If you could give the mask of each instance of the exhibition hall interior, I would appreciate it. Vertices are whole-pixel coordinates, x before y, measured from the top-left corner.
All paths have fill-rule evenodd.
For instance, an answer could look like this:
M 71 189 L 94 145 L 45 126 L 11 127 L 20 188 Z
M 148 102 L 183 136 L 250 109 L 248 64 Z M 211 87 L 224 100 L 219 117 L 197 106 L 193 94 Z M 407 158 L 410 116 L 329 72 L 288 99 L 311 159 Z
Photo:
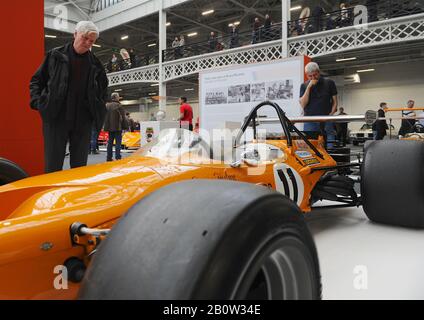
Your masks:
M 423 254 L 424 232 L 424 0 L 88 0 L 32 0 L 27 4 L 7 2 L 8 16 L 1 26 L 11 30 L 16 54 L 2 53 L 8 75 L 0 81 L 11 102 L 4 105 L 0 126 L 0 300 L 55 300 L 60 299 L 123 300 L 424 300 Z

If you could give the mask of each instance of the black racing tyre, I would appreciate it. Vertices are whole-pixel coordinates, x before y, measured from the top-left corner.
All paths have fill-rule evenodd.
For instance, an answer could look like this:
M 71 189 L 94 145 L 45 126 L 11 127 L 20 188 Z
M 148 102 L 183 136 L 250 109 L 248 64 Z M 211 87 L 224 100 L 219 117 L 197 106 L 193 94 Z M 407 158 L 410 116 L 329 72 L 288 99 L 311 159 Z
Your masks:
M 216 180 L 192 180 L 173 184 L 162 188 L 143 199 L 131 209 L 117 224 L 99 248 L 87 272 L 80 291 L 80 299 L 162 299 L 166 300 L 207 299 L 321 299 L 321 286 L 318 259 L 313 239 L 296 204 L 277 192 L 251 184 Z
M 363 164 L 361 170 L 361 192 L 364 210 L 369 219 L 376 222 L 392 225 L 416 228 L 424 228 L 424 143 L 417 141 L 393 140 L 383 140 L 365 144 L 365 152 Z
M 20 167 L 15 163 L 9 160 L 2 158 L 0 158 L 0 186 L 3 185 L 14 182 L 15 181 L 23 179 L 28 177 L 28 174 Z

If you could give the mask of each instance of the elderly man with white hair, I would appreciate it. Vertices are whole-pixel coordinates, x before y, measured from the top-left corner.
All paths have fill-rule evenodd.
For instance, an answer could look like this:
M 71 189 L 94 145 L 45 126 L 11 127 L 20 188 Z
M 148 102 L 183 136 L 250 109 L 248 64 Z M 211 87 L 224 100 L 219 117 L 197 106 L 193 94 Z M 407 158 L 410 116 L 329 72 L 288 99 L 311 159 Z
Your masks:
M 106 111 L 105 103 L 107 95 L 108 80 L 104 69 L 101 63 L 91 51 L 93 45 L 99 37 L 99 29 L 90 21 L 80 21 L 76 27 L 73 41 L 59 48 L 55 48 L 48 52 L 42 64 L 33 76 L 30 83 L 30 90 L 31 98 L 30 105 L 32 109 L 38 110 L 41 116 L 43 124 L 45 167 L 46 173 L 62 170 L 66 150 L 66 146 L 69 140 L 70 162 L 71 168 L 81 167 L 87 164 L 92 127 L 99 132 L 102 127 Z
M 311 62 L 306 65 L 305 70 L 308 80 L 307 82 L 301 85 L 300 92 L 300 104 L 304 110 L 304 116 L 313 116 L 324 115 L 322 116 L 334 115 L 337 111 L 338 102 L 337 95 L 337 89 L 333 80 L 322 77 L 318 64 L 314 62 Z M 335 141 L 335 131 L 333 123 L 329 123 L 327 122 L 321 126 L 320 123 L 306 123 L 304 126 L 304 131 L 323 132 L 324 130 L 327 136 L 327 141 Z M 328 146 L 332 146 L 331 142 L 326 145 Z

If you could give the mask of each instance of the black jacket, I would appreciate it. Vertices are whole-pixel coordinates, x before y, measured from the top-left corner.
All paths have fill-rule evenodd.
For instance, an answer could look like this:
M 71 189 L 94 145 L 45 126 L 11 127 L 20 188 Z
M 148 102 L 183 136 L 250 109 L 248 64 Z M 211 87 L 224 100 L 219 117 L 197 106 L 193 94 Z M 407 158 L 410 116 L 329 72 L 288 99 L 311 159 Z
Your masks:
M 377 131 L 379 137 L 383 137 L 387 135 L 386 131 L 388 128 L 388 126 L 386 120 L 376 120 L 372 126 L 372 130 L 375 131 Z M 384 118 L 385 116 L 385 112 L 383 109 L 379 109 L 378 112 L 378 118 Z
M 31 108 L 39 111 L 44 122 L 49 123 L 54 122 L 62 109 L 66 104 L 70 72 L 69 59 L 67 53 L 73 43 L 69 43 L 64 46 L 53 49 L 48 52 L 42 64 L 32 77 L 30 84 L 30 93 L 31 97 L 30 104 Z M 89 109 L 94 121 L 94 125 L 99 132 L 103 125 L 104 119 L 106 112 L 105 101 L 107 97 L 108 80 L 104 69 L 100 61 L 89 51 L 90 66 L 88 83 L 89 85 L 88 91 Z

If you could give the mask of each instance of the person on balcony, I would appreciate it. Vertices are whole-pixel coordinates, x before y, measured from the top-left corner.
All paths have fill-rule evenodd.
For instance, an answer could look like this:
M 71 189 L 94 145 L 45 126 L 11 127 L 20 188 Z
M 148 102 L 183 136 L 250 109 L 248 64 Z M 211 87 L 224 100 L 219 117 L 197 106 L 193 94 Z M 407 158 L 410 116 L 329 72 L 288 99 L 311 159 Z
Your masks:
M 131 68 L 135 68 L 139 66 L 139 61 L 138 61 L 139 59 L 135 52 L 135 51 L 132 47 L 129 52 L 130 62 L 131 64 Z
M 374 22 L 378 20 L 378 10 L 377 6 L 378 4 L 378 0 L 366 0 L 366 2 L 365 4 L 367 8 L 368 12 L 368 21 L 369 23 Z
M 229 47 L 231 48 L 235 48 L 239 46 L 239 33 L 237 27 L 238 26 L 233 25 L 231 29 L 230 36 L 230 43 Z
M 340 28 L 344 27 L 348 25 L 349 13 L 349 12 L 345 3 L 341 3 L 339 8 L 341 9 L 338 12 L 328 16 L 326 26 L 326 30 L 331 30 L 336 28 Z
M 253 24 L 252 39 L 252 44 L 255 44 L 259 42 L 260 40 L 260 35 L 261 23 L 258 17 L 256 17 Z
M 177 37 L 175 37 L 174 41 L 172 43 L 172 47 L 174 50 L 174 55 L 175 59 L 179 59 L 180 57 L 180 39 Z
M 302 84 L 300 90 L 300 104 L 304 111 L 304 116 L 320 116 L 318 115 L 326 116 L 335 114 L 338 106 L 337 89 L 334 81 L 328 78 L 325 78 L 321 76 L 319 65 L 314 62 L 309 62 L 305 68 L 305 72 L 308 78 L 307 82 Z M 318 132 L 325 133 L 327 137 L 327 141 L 335 141 L 335 132 L 333 123 L 327 122 L 325 123 L 305 123 L 304 128 L 304 132 Z M 332 142 L 326 144 L 329 148 L 333 146 Z
M 325 18 L 325 11 L 322 6 L 318 5 L 313 9 L 312 14 L 312 32 L 319 32 L 323 30 L 323 26 Z
M 179 54 L 181 58 L 184 57 L 185 40 L 184 35 L 180 35 L 179 46 Z
M 303 35 L 308 32 L 307 31 L 307 27 L 309 24 L 309 20 L 310 14 L 311 12 L 309 7 L 305 7 L 301 12 L 299 19 L 291 22 L 291 36 L 298 36 Z
M 266 14 L 265 17 L 263 29 L 263 41 L 269 41 L 272 39 L 271 34 L 271 30 L 272 22 L 270 17 L 269 14 Z
M 216 37 L 215 32 L 212 31 L 210 34 L 208 41 L 208 44 L 209 52 L 214 52 L 216 49 L 218 41 L 217 36 Z
M 107 68 L 109 72 L 115 72 L 120 71 L 120 64 L 116 55 L 117 54 L 112 54 L 112 58 L 110 60 L 108 64 L 108 68 Z
M 62 170 L 66 151 L 67 142 L 69 141 L 70 159 L 71 168 L 86 166 L 88 158 L 89 148 L 93 124 L 96 130 L 101 130 L 106 112 L 105 101 L 107 97 L 108 79 L 103 65 L 91 51 L 93 45 L 99 37 L 99 31 L 92 21 L 81 21 L 76 26 L 73 41 L 59 48 L 55 48 L 48 52 L 42 64 L 30 80 L 31 109 L 39 111 L 43 124 L 45 167 L 45 172 L 50 173 Z
M 120 50 L 120 54 L 122 58 L 121 65 L 121 70 L 127 70 L 131 68 L 131 63 L 130 56 L 128 52 L 125 48 L 123 48 Z

